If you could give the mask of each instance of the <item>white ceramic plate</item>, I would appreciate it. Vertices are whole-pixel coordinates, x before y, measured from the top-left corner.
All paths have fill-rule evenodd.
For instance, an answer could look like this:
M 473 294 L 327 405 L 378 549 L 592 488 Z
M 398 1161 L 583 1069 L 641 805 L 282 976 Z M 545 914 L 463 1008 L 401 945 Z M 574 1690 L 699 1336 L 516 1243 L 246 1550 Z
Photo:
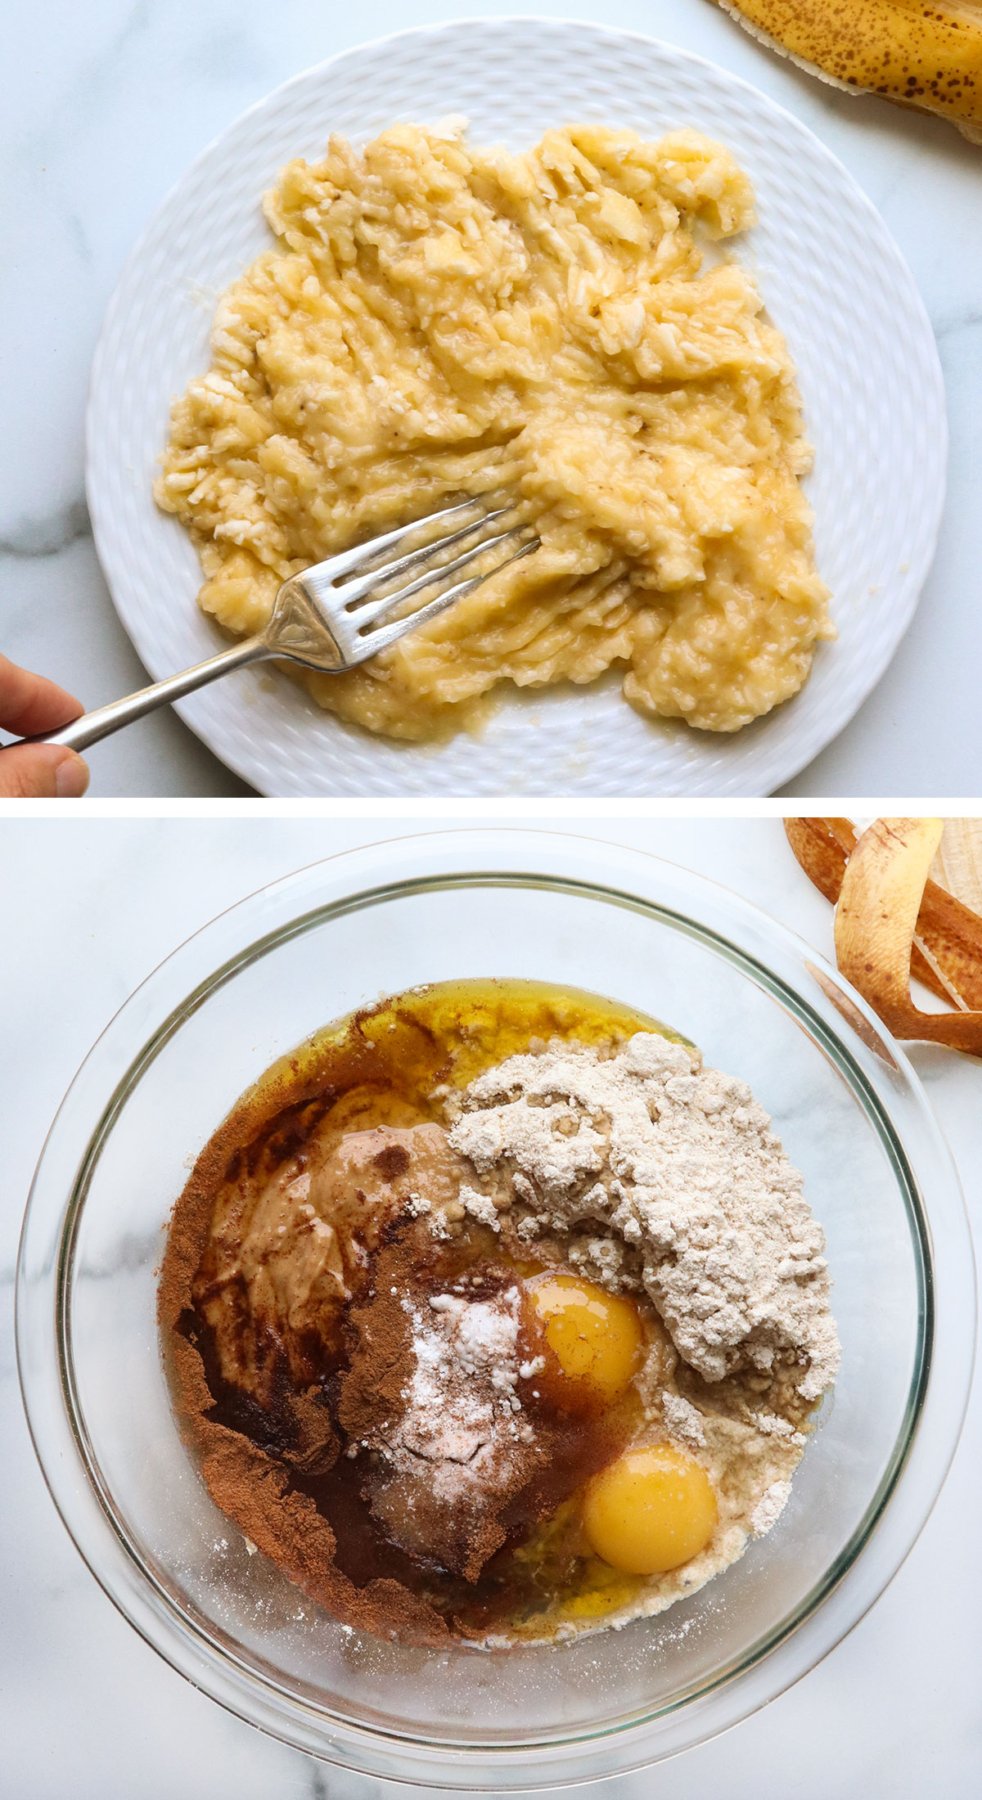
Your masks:
M 173 396 L 206 365 L 214 302 L 269 240 L 258 202 L 290 157 L 318 157 L 330 131 L 366 138 L 395 120 L 433 122 L 449 113 L 466 115 L 475 140 L 525 148 L 549 127 L 584 119 L 632 127 L 649 136 L 690 125 L 726 142 L 753 177 L 760 220 L 739 252 L 757 273 L 770 314 L 785 334 L 797 364 L 816 463 L 810 482 L 820 569 L 832 590 L 839 640 L 821 650 L 808 685 L 793 702 L 733 738 L 642 720 L 620 699 L 619 684 L 506 699 L 481 740 L 464 737 L 437 747 L 398 747 L 328 717 L 285 679 L 268 670 L 240 671 L 178 705 L 187 723 L 224 762 L 264 793 L 281 796 L 614 795 L 765 795 L 794 774 L 841 730 L 884 671 L 910 621 L 933 553 L 943 500 L 946 442 L 943 382 L 931 328 L 911 275 L 875 209 L 837 160 L 793 117 L 732 75 L 669 45 L 587 24 L 543 19 L 485 19 L 416 30 L 345 53 L 287 83 L 242 117 L 202 155 L 162 207 L 128 262 L 110 307 L 94 366 L 88 426 L 88 492 L 98 551 L 121 619 L 151 674 L 160 678 L 214 653 L 219 634 L 195 607 L 199 565 L 182 526 L 157 512 L 150 491 Z

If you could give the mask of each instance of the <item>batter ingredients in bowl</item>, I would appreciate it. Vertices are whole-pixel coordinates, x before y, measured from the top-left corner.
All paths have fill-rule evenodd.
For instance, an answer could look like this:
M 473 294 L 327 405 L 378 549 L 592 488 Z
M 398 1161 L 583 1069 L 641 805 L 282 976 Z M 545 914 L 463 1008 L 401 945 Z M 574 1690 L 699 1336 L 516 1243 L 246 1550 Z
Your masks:
M 466 982 L 413 990 L 328 1029 L 275 1067 L 242 1099 L 202 1153 L 171 1220 L 160 1285 L 160 1324 L 177 1412 L 212 1496 L 245 1536 L 345 1624 L 423 1644 L 454 1637 L 483 1646 L 559 1638 L 660 1611 L 722 1571 L 777 1520 L 839 1354 L 821 1233 L 769 1120 L 742 1082 L 704 1067 L 696 1049 L 644 1016 L 590 995 L 528 983 Z
M 232 633 L 252 633 L 266 620 L 280 582 L 356 541 L 465 495 L 506 495 L 542 540 L 538 550 L 388 652 L 343 677 L 302 676 L 320 705 L 388 737 L 431 740 L 482 723 L 495 688 L 591 682 L 614 666 L 623 672 L 623 695 L 640 712 L 732 733 L 795 694 L 807 678 L 817 642 L 833 635 L 800 480 L 810 464 L 792 361 L 750 274 L 720 248 L 753 222 L 751 183 L 724 147 L 688 130 L 649 143 L 632 132 L 584 125 L 550 132 L 525 156 L 475 149 L 453 124 L 436 130 L 396 125 L 359 150 L 334 137 L 321 164 L 291 163 L 264 204 L 276 242 L 221 299 L 214 324 L 211 367 L 176 403 L 156 499 L 189 527 L 205 570 L 199 603 Z

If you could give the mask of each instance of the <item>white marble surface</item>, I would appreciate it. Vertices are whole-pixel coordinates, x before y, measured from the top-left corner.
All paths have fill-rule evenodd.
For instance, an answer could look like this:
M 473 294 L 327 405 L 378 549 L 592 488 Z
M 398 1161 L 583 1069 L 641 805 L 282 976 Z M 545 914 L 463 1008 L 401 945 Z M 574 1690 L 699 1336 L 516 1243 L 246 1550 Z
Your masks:
M 371 1800 L 379 1785 L 314 1763 L 243 1726 L 169 1670 L 118 1616 L 85 1570 L 57 1520 L 34 1462 L 19 1404 L 13 1361 L 11 1279 L 20 1214 L 42 1137 L 76 1066 L 119 1003 L 161 957 L 208 917 L 266 881 L 337 849 L 446 821 L 213 820 L 62 820 L 56 825 L 8 818 L 0 823 L 0 943 L 7 953 L 0 1065 L 0 1125 L 5 1177 L 0 1223 L 0 1425 L 3 1441 L 4 1528 L 0 1539 L 0 1792 L 26 1800 L 170 1800 L 175 1794 L 236 1800 Z M 933 1517 L 893 1585 L 851 1636 L 793 1690 L 713 1744 L 605 1789 L 620 1800 L 702 1800 L 713 1794 L 736 1800 L 917 1800 L 929 1792 L 964 1800 L 977 1794 L 982 1738 L 979 1491 L 982 1484 L 982 1397 L 976 1392 L 966 1432 Z M 614 822 L 602 816 L 580 820 L 574 829 L 655 851 L 707 873 L 758 901 L 828 954 L 831 947 L 831 911 L 796 868 L 778 821 Z M 913 1054 L 960 1163 L 976 1228 L 982 1224 L 978 1118 L 981 1076 L 978 1064 L 923 1047 Z
M 6 426 L 0 446 L 0 649 L 73 687 L 90 707 L 142 683 L 142 670 L 114 614 L 88 532 L 82 485 L 82 424 L 89 365 L 101 317 L 122 261 L 155 206 L 197 152 L 245 107 L 292 73 L 358 41 L 435 19 L 523 10 L 516 0 L 367 0 L 356 7 L 306 0 L 91 0 L 77 7 L 55 0 L 8 0 L 4 20 L 5 76 L 0 131 L 0 282 Z M 952 435 L 950 488 L 939 553 L 915 623 L 885 679 L 849 729 L 784 791 L 793 794 L 977 794 L 982 776 L 982 717 L 976 684 L 982 660 L 982 611 L 977 604 L 982 532 L 976 482 L 982 454 L 982 209 L 979 204 L 982 155 L 941 122 L 823 87 L 758 46 L 709 0 L 605 0 L 592 11 L 607 24 L 658 35 L 698 51 L 756 84 L 803 118 L 841 157 L 880 208 L 910 262 L 931 312 L 945 365 Z M 160 715 L 93 750 L 94 792 L 101 795 L 236 795 L 246 792 L 173 715 Z M 538 13 L 590 16 L 591 8 L 566 0 L 538 0 Z

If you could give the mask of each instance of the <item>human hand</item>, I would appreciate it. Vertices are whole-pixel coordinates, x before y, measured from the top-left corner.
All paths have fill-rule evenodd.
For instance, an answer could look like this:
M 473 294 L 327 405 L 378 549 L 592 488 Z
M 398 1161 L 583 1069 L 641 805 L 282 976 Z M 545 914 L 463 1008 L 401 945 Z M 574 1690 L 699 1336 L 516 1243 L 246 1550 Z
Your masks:
M 80 756 L 63 746 L 48 744 L 16 744 L 0 748 L 0 798 L 74 798 L 83 795 L 89 783 L 89 768 Z M 53 682 L 21 668 L 0 655 L 0 727 L 20 736 L 54 730 L 80 715 L 83 709 L 77 700 Z

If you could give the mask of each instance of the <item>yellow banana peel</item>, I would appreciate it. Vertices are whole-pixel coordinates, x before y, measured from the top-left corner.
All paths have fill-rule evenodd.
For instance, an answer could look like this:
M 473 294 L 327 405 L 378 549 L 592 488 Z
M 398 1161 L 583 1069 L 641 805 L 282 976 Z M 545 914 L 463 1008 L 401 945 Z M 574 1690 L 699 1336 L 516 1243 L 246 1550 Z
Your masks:
M 718 0 L 719 4 L 760 39 L 823 79 L 852 91 L 867 91 L 950 119 L 970 140 L 982 143 L 982 0 L 947 3 L 943 0 Z

